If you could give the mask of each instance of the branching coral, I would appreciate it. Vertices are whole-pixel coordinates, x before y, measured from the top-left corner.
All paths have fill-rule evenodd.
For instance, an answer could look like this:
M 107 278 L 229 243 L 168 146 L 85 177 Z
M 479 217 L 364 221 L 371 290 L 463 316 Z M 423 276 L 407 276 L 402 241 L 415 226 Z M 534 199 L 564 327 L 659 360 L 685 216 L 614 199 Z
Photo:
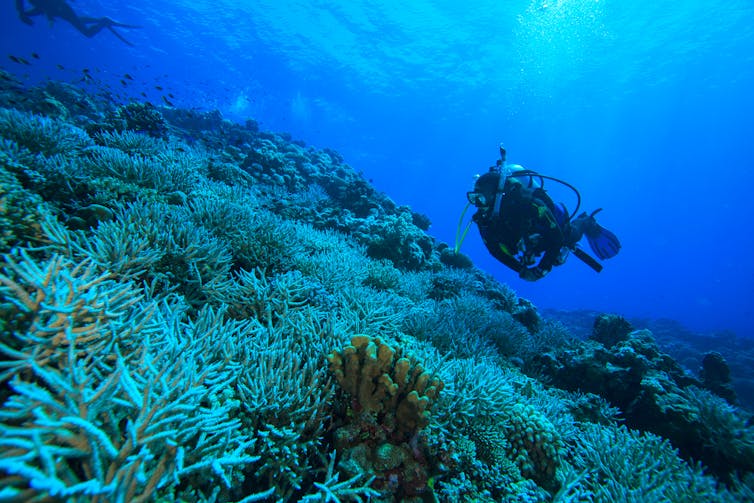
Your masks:
M 46 222 L 45 227 L 58 247 L 69 250 L 78 257 L 89 257 L 103 270 L 111 271 L 124 278 L 137 279 L 148 282 L 154 295 L 165 295 L 172 292 L 180 293 L 197 308 L 208 303 L 215 303 L 224 296 L 230 283 L 230 270 L 232 259 L 229 248 L 225 242 L 213 236 L 204 228 L 191 223 L 189 209 L 158 203 L 135 203 L 118 209 L 115 221 L 102 223 L 89 234 L 71 233 L 54 222 Z
M 131 155 L 117 148 L 97 146 L 87 150 L 87 154 L 82 163 L 82 168 L 92 177 L 111 177 L 127 184 L 134 184 L 141 187 L 158 191 L 164 194 L 174 191 L 189 191 L 197 185 L 199 180 L 198 171 L 204 168 L 206 162 L 201 155 L 196 153 L 165 150 L 151 156 Z
M 0 383 L 20 373 L 25 374 L 34 367 L 68 368 L 71 355 L 69 350 L 75 342 L 76 352 L 94 355 L 109 351 L 119 341 L 143 330 L 151 317 L 148 309 L 137 313 L 134 308 L 142 296 L 130 285 L 118 283 L 111 279 L 111 275 L 98 273 L 91 262 L 75 264 L 58 255 L 40 265 L 21 251 L 20 256 L 5 255 L 5 269 L 0 274 L 0 297 L 3 301 L 3 317 L 6 321 L 5 331 L 0 334 L 0 353 L 4 355 L 0 375 Z M 128 318 L 132 323 L 114 330 L 122 320 Z
M 210 195 L 191 198 L 190 205 L 190 219 L 198 225 L 206 229 L 219 239 L 229 243 L 234 253 L 234 260 L 240 268 L 247 270 L 260 268 L 269 273 L 289 270 L 294 256 L 298 255 L 301 251 L 299 240 L 295 239 L 295 225 L 257 207 L 248 198 L 231 201 Z
M 580 473 L 572 474 L 565 480 L 560 495 L 570 501 L 581 501 L 587 498 L 593 501 L 642 503 L 648 501 L 694 502 L 699 501 L 736 501 L 732 498 L 726 499 L 725 491 L 718 490 L 713 479 L 704 475 L 699 466 L 690 466 L 678 457 L 677 453 L 667 441 L 654 435 L 630 430 L 623 426 L 603 427 L 590 423 L 583 423 L 578 440 L 569 450 L 573 465 L 582 469 Z
M 94 138 L 97 143 L 106 147 L 114 148 L 120 150 L 129 155 L 135 155 L 150 156 L 159 154 L 165 147 L 165 142 L 155 138 L 146 134 L 139 133 L 129 130 L 123 131 L 101 132 L 94 135 Z
M 39 153 L 46 157 L 50 157 L 56 154 L 73 154 L 93 144 L 86 132 L 63 121 L 40 116 L 27 114 L 14 110 L 0 108 L 0 136 L 16 142 L 19 146 L 24 147 L 33 153 Z
M 404 330 L 418 338 L 429 340 L 442 350 L 451 352 L 458 358 L 471 357 L 481 353 L 497 352 L 507 357 L 519 359 L 525 357 L 531 350 L 531 334 L 507 312 L 495 308 L 492 302 L 478 295 L 466 292 L 461 293 L 438 302 L 424 302 L 421 310 L 417 310 L 416 315 L 406 319 Z
M 367 477 L 360 473 L 344 481 L 339 481 L 340 473 L 335 470 L 336 462 L 336 453 L 332 452 L 323 482 L 315 482 L 316 493 L 306 495 L 300 500 L 304 502 L 313 502 L 330 501 L 337 502 L 343 500 L 351 500 L 361 503 L 364 496 L 368 502 L 370 498 L 377 497 L 381 494 L 369 487 L 374 478 L 368 478 L 359 486 L 353 487 L 356 483 L 361 481 Z
M 248 480 L 262 487 L 273 486 L 276 497 L 283 500 L 294 500 L 301 489 L 311 482 L 312 471 L 319 465 L 326 418 L 330 415 L 331 381 L 323 364 L 322 352 L 315 358 L 307 356 L 318 352 L 312 350 L 314 336 L 308 332 L 316 329 L 308 318 L 289 312 L 287 316 L 265 326 L 256 320 L 235 357 L 244 364 L 238 373 L 237 395 L 243 408 L 243 420 L 246 428 L 259 441 L 251 452 L 261 457 L 253 473 L 248 475 Z M 320 332 L 317 338 L 326 338 L 328 334 Z
M 2 331 L 3 377 L 7 383 L 5 406 L 0 413 L 0 428 L 4 432 L 0 454 L 3 494 L 26 500 L 89 498 L 93 501 L 147 501 L 163 484 L 176 484 L 188 474 L 200 474 L 209 481 L 224 477 L 228 488 L 233 467 L 253 463 L 257 458 L 246 454 L 255 441 L 238 433 L 239 422 L 229 417 L 231 402 L 208 409 L 204 404 L 217 395 L 232 375 L 226 361 L 216 359 L 206 364 L 200 341 L 212 335 L 188 336 L 194 329 L 176 318 L 184 311 L 168 310 L 143 302 L 133 285 L 117 283 L 86 265 L 76 265 L 58 256 L 40 265 L 22 252 L 20 258 L 6 257 L 9 265 L 0 279 L 5 315 L 12 323 Z M 215 458 L 211 464 L 202 460 L 203 455 Z M 235 332 L 221 329 L 225 337 Z

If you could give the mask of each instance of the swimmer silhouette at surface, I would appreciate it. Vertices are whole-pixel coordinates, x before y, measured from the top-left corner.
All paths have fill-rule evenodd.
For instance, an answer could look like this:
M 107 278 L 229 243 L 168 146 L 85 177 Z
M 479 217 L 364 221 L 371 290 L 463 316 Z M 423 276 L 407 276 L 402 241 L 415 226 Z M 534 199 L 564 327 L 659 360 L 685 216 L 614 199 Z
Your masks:
M 33 25 L 32 17 L 42 15 L 46 16 L 51 25 L 57 17 L 67 22 L 88 38 L 95 36 L 103 29 L 107 29 L 127 45 L 134 46 L 113 28 L 119 27 L 124 28 L 141 28 L 138 26 L 125 24 L 117 22 L 107 17 L 97 17 L 79 16 L 65 0 L 27 0 L 31 8 L 26 9 L 26 0 L 15 0 L 15 4 L 20 20 L 27 25 Z

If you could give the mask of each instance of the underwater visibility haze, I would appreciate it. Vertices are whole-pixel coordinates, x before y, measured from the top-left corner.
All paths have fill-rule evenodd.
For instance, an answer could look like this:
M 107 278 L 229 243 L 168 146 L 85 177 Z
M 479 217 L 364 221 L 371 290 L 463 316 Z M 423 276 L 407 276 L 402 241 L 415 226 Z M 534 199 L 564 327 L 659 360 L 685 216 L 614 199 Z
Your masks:
M 18 0 L 0 6 L 0 501 L 291 501 L 454 502 L 461 501 L 754 502 L 754 211 L 754 4 L 749 0 L 356 1 Z M 503 144 L 509 162 L 540 173 L 551 197 L 575 211 L 577 195 L 554 178 L 577 187 L 583 210 L 618 237 L 603 241 L 603 270 L 597 273 L 573 255 L 537 281 L 526 281 L 489 254 L 475 224 L 454 253 L 467 199 L 515 214 L 513 195 L 541 193 L 491 172 Z M 540 203 L 526 208 L 547 237 L 563 213 Z M 588 239 L 597 230 L 582 220 Z
M 221 111 L 225 117 L 242 122 L 251 117 L 270 130 L 286 131 L 309 144 L 336 149 L 393 199 L 431 217 L 431 234 L 450 244 L 473 177 L 494 164 L 500 141 L 507 147 L 510 161 L 572 183 L 581 191 L 585 211 L 603 207 L 600 221 L 619 236 L 624 248 L 598 275 L 573 258 L 537 283 L 526 283 L 489 256 L 474 228 L 463 249 L 478 265 L 542 308 L 613 311 L 632 317 L 672 318 L 697 331 L 732 330 L 743 337 L 754 334 L 750 299 L 754 293 L 750 195 L 754 163 L 754 61 L 753 10 L 748 1 L 624 2 L 601 0 L 428 2 L 372 2 L 178 1 L 113 3 L 89 0 L 76 3 L 75 9 L 143 27 L 119 30 L 134 46 L 129 48 L 106 30 L 89 40 L 59 19 L 51 28 L 42 17 L 31 28 L 19 22 L 9 1 L 3 7 L 2 51 L 11 54 L 39 53 L 33 67 L 21 69 L 37 78 L 58 77 L 57 63 L 68 69 L 95 68 L 117 89 L 124 72 L 137 80 L 121 92 L 139 97 L 138 82 L 143 84 L 150 99 L 161 104 L 159 91 L 146 83 L 159 82 L 174 95 L 174 106 Z M 565 192 L 564 201 L 571 210 L 575 201 Z

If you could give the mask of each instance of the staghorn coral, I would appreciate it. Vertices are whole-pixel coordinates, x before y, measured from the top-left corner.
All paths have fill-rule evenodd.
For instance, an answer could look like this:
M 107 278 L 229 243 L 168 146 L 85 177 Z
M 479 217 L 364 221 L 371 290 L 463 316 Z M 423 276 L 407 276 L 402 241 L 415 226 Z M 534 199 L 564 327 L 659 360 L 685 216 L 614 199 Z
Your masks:
M 101 269 L 112 271 L 125 278 L 143 280 L 151 285 L 153 295 L 165 295 L 172 292 L 181 294 L 194 306 L 198 308 L 208 303 L 215 304 L 225 295 L 230 284 L 230 270 L 232 262 L 229 246 L 222 240 L 211 235 L 209 231 L 191 221 L 189 208 L 157 203 L 139 202 L 119 207 L 112 222 L 101 222 L 97 228 L 89 233 L 71 233 L 52 222 L 47 223 L 58 247 L 69 249 L 78 257 L 90 257 Z
M 434 416 L 440 427 L 446 431 L 449 436 L 465 432 L 481 418 L 496 422 L 503 419 L 505 411 L 516 403 L 518 398 L 508 376 L 503 370 L 488 359 L 482 358 L 453 359 L 452 363 L 439 370 L 446 385 Z
M 370 261 L 364 254 L 363 248 L 356 244 L 347 236 L 337 232 L 317 230 L 307 225 L 299 224 L 295 229 L 293 236 L 299 243 L 303 244 L 303 253 L 295 258 L 294 265 L 305 274 L 315 278 L 331 291 L 337 291 L 363 284 L 368 277 Z
M 86 147 L 88 138 L 84 138 L 79 130 L 65 131 L 61 124 L 41 118 L 16 113 L 6 132 L 0 131 L 0 166 L 14 176 L 19 184 L 32 195 L 41 197 L 47 202 L 53 202 L 60 206 L 67 207 L 75 206 L 77 197 L 86 197 L 87 186 L 84 175 L 77 164 L 77 158 Z M 64 147 L 60 147 L 55 141 L 61 142 Z M 4 125 L 0 116 L 0 128 Z M 20 130 L 12 129 L 18 125 Z M 19 127 L 18 120 L 23 123 Z
M 3 356 L 0 374 L 0 382 L 5 382 L 15 376 L 26 375 L 32 368 L 41 367 L 68 368 L 70 356 L 69 351 L 74 342 L 78 354 L 98 354 L 108 351 L 117 342 L 142 330 L 149 321 L 151 315 L 148 309 L 137 314 L 133 309 L 142 297 L 131 285 L 115 282 L 108 273 L 99 274 L 91 262 L 74 263 L 61 256 L 54 256 L 43 263 L 37 263 L 22 250 L 17 256 L 4 255 L 4 269 L 0 274 L 0 294 L 5 330 L 0 335 L 0 352 Z M 127 317 L 133 322 L 128 326 L 116 331 L 117 322 Z
M 191 198 L 189 202 L 191 220 L 231 246 L 235 262 L 240 269 L 251 270 L 258 267 L 268 273 L 286 271 L 292 268 L 293 257 L 299 255 L 301 248 L 299 240 L 295 239 L 296 225 L 282 219 L 270 212 L 260 208 L 252 198 L 235 195 L 238 200 L 220 198 L 211 193 L 206 195 L 202 194 Z
M 331 456 L 323 482 L 314 482 L 317 492 L 308 494 L 300 500 L 304 502 L 313 502 L 351 500 L 362 503 L 362 496 L 366 497 L 368 502 L 370 498 L 378 497 L 379 493 L 369 487 L 374 478 L 369 478 L 360 486 L 352 487 L 355 483 L 360 481 L 365 478 L 364 474 L 358 474 L 344 481 L 339 481 L 340 473 L 335 471 L 336 461 L 336 456 L 334 451 Z
M 6 387 L 4 405 L 0 412 L 2 489 L 4 496 L 29 501 L 85 498 L 91 501 L 148 501 L 165 484 L 177 484 L 189 475 L 215 484 L 221 478 L 229 489 L 234 467 L 253 463 L 257 458 L 245 453 L 255 441 L 240 433 L 238 420 L 230 419 L 232 401 L 209 408 L 205 405 L 221 394 L 222 385 L 229 380 L 232 370 L 224 360 L 216 359 L 207 365 L 202 343 L 218 344 L 217 335 L 228 337 L 236 332 L 222 328 L 214 333 L 193 334 L 197 325 L 187 325 L 181 320 L 183 310 L 143 302 L 137 289 L 131 284 L 120 284 L 58 256 L 40 265 L 23 252 L 18 259 L 8 259 L 8 273 L 2 276 L 3 305 L 12 311 L 4 313 L 14 326 L 2 333 Z
M 569 447 L 570 468 L 564 475 L 564 483 L 558 495 L 566 501 L 595 501 L 641 503 L 648 501 L 667 501 L 691 503 L 701 501 L 712 501 L 727 502 L 742 501 L 723 489 L 717 488 L 714 479 L 704 474 L 699 465 L 687 465 L 668 441 L 652 434 L 630 430 L 624 426 L 602 427 L 589 422 L 580 426 L 579 440 Z
M 340 324 L 346 332 L 373 335 L 381 334 L 386 337 L 400 337 L 401 320 L 410 314 L 410 304 L 400 297 L 386 292 L 376 292 L 367 287 L 359 286 L 345 287 L 339 292 L 338 299 L 341 308 Z
M 491 301 L 472 293 L 462 292 L 454 297 L 437 302 L 423 304 L 428 308 L 408 319 L 404 330 L 420 339 L 428 339 L 443 351 L 451 351 L 460 359 L 478 354 L 477 350 L 483 347 L 494 347 L 505 357 L 523 357 L 530 351 L 529 346 L 532 338 L 526 329 L 507 312 L 496 309 Z
M 514 369 L 503 369 L 488 359 L 479 357 L 465 360 L 453 360 L 442 366 L 439 372 L 447 385 L 433 415 L 443 438 L 447 439 L 449 451 L 453 452 L 458 438 L 467 439 L 473 444 L 474 455 L 463 454 L 464 450 L 458 451 L 461 455 L 454 464 L 449 462 L 450 476 L 458 477 L 462 472 L 471 477 L 477 490 L 488 491 L 495 500 L 515 497 L 516 491 L 537 493 L 535 501 L 546 500 L 544 493 L 556 491 L 559 483 L 559 468 L 562 464 L 566 439 L 575 434 L 572 418 L 568 415 L 563 398 L 539 386 L 534 381 L 524 378 Z
M 25 113 L 0 107 L 0 136 L 16 143 L 31 152 L 40 154 L 46 157 L 50 157 L 59 154 L 75 154 L 92 145 L 92 140 L 83 130 L 64 121 Z
M 128 130 L 122 131 L 99 132 L 94 135 L 94 139 L 98 145 L 118 149 L 129 155 L 134 155 L 151 156 L 159 154 L 165 147 L 165 142 L 143 133 Z
M 205 168 L 207 162 L 200 153 L 161 149 L 157 155 L 145 156 L 126 152 L 117 148 L 101 146 L 88 148 L 82 167 L 88 175 L 95 177 L 107 177 L 115 179 L 125 184 L 129 184 L 166 194 L 177 191 L 189 191 L 197 185 L 199 180 L 199 171 Z
M 367 267 L 367 276 L 364 280 L 363 285 L 382 291 L 395 291 L 400 283 L 401 273 L 386 260 L 377 260 L 369 263 Z

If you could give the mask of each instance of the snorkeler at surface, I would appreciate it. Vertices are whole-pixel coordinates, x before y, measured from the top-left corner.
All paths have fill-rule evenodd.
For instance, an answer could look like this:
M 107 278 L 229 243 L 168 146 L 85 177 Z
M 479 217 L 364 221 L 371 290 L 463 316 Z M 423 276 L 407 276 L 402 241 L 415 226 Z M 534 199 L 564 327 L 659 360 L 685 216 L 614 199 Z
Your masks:
M 32 16 L 45 15 L 51 24 L 56 17 L 65 20 L 86 37 L 91 38 L 104 29 L 108 29 L 118 38 L 129 46 L 134 46 L 113 28 L 115 27 L 128 28 L 139 28 L 139 26 L 130 25 L 117 22 L 107 17 L 96 18 L 84 16 L 79 16 L 65 0 L 27 0 L 31 6 L 30 10 L 25 10 L 25 0 L 15 0 L 15 4 L 20 20 L 27 25 L 33 25 Z

